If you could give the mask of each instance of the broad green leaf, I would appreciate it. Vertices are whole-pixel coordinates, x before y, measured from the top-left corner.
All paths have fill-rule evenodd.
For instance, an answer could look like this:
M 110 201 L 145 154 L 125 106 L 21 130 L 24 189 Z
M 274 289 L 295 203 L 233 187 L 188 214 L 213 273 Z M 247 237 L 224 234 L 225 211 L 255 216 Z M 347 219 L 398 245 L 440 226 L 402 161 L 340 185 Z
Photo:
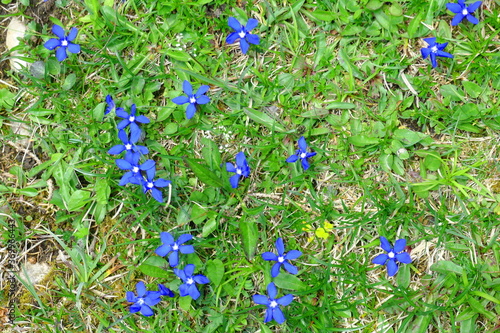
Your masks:
M 217 226 L 217 221 L 215 217 L 211 218 L 204 224 L 204 225 L 202 229 L 202 237 L 206 237 L 210 235 L 212 232 L 216 230 Z
M 179 297 L 179 299 L 178 303 L 180 308 L 185 311 L 188 312 L 190 311 L 192 298 L 187 296 L 185 297 Z
M 477 98 L 482 93 L 484 89 L 482 88 L 477 84 L 471 81 L 463 81 L 462 84 L 464 88 L 468 95 L 469 95 L 473 98 Z
M 363 147 L 370 145 L 374 145 L 379 143 L 380 141 L 378 138 L 370 137 L 366 135 L 362 134 L 357 134 L 359 135 L 354 135 L 348 138 L 348 142 L 354 145 L 354 146 Z
M 422 133 L 402 128 L 404 129 L 396 129 L 394 132 L 394 138 L 398 139 L 400 141 L 406 146 L 410 146 L 414 145 L 425 138 L 428 137 L 427 135 Z
M 391 154 L 381 154 L 379 159 L 380 165 L 383 171 L 390 172 L 392 169 L 393 160 L 394 156 Z
M 258 123 L 267 126 L 269 129 L 274 130 L 280 132 L 286 132 L 286 128 L 284 127 L 277 121 L 265 113 L 260 111 L 248 108 L 244 108 L 244 112 L 249 116 L 249 118 Z
M 313 16 L 319 20 L 329 22 L 335 19 L 337 15 L 336 13 L 329 11 L 319 10 L 315 10 L 312 14 Z
M 443 85 L 440 87 L 440 91 L 443 97 L 449 97 L 454 101 L 463 101 L 465 100 L 465 96 L 463 92 L 454 85 Z
M 205 220 L 208 217 L 206 209 L 196 204 L 194 204 L 191 210 L 191 218 L 195 224 L 199 224 Z
M 344 102 L 331 102 L 325 107 L 328 109 L 352 109 L 356 108 L 356 105 L 352 103 Z
M 159 267 L 147 264 L 143 264 L 138 267 L 138 269 L 144 274 L 152 277 L 159 278 L 168 278 L 170 274 L 166 271 L 163 269 Z
M 384 3 L 378 0 L 371 0 L 367 3 L 366 8 L 372 11 L 374 11 L 382 7 L 383 4 Z
M 222 187 L 223 185 L 222 180 L 216 176 L 214 172 L 204 165 L 200 164 L 195 159 L 184 158 L 184 160 L 192 171 L 197 176 L 199 180 L 206 184 L 210 186 L 217 187 Z
M 96 183 L 94 187 L 95 193 L 96 191 L 96 201 L 102 205 L 106 205 L 108 202 L 109 197 L 111 192 L 109 184 L 107 183 L 107 179 L 103 178 L 97 178 Z
M 440 168 L 441 164 L 441 158 L 435 154 L 427 154 L 424 159 L 423 163 L 424 163 L 425 168 L 431 171 L 436 171 Z
M 76 76 L 73 72 L 66 77 L 64 82 L 62 86 L 62 89 L 65 90 L 70 90 L 74 85 L 76 81 Z
M 399 270 L 396 278 L 398 286 L 407 289 L 410 283 L 411 274 L 410 273 L 410 269 L 408 265 L 402 265 Z
M 403 161 L 397 156 L 394 156 L 392 168 L 395 173 L 399 175 L 404 175 L 405 172 L 404 167 Z
M 203 156 L 205 160 L 208 165 L 208 167 L 213 169 L 218 167 L 221 163 L 221 156 L 218 145 L 212 140 L 207 138 L 202 138 L 201 141 L 204 146 L 201 151 Z
M 249 261 L 253 259 L 256 249 L 259 237 L 258 232 L 258 227 L 255 221 L 248 220 L 244 217 L 242 217 L 239 223 L 240 234 L 242 238 L 242 243 L 244 251 Z
M 34 197 L 38 195 L 38 191 L 34 188 L 31 188 L 27 187 L 29 188 L 25 188 L 18 190 L 18 192 L 19 194 L 24 195 L 30 197 Z
M 425 333 L 428 331 L 429 325 L 432 319 L 432 314 L 427 314 L 429 315 L 421 315 L 415 316 L 415 320 L 409 325 L 407 332 L 418 333 Z
M 87 203 L 89 198 L 90 198 L 90 192 L 85 190 L 76 190 L 70 197 L 67 203 L 68 211 L 73 212 L 71 211 L 76 211 L 83 207 Z
M 452 272 L 453 273 L 462 274 L 464 270 L 462 267 L 450 261 L 442 260 L 438 261 L 432 265 L 431 264 L 430 270 L 435 271 L 441 273 L 448 273 Z
M 206 274 L 207 276 L 210 280 L 211 285 L 216 286 L 218 286 L 221 282 L 223 278 L 225 271 L 224 265 L 222 261 L 219 259 L 215 259 L 213 260 L 209 260 L 206 265 Z
M 158 256 L 150 256 L 145 260 L 143 264 L 145 264 L 161 268 L 165 268 L 169 266 L 168 265 L 166 259 Z
M 307 287 L 297 276 L 283 272 L 281 272 L 274 280 L 274 282 L 278 288 L 280 288 L 295 291 L 300 291 L 305 290 L 308 288 Z

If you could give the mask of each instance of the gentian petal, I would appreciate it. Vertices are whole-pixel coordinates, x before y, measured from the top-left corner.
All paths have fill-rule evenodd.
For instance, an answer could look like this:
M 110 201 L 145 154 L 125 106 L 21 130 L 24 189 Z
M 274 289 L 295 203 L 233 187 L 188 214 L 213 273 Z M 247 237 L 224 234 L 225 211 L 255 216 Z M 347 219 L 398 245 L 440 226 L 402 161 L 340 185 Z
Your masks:
M 283 263 L 277 262 L 273 265 L 273 266 L 271 270 L 271 276 L 274 278 L 278 276 L 280 272 L 280 268 L 282 264 Z
M 127 119 L 123 119 L 117 126 L 117 129 L 123 129 L 129 125 L 130 123 L 131 122 Z
M 451 54 L 447 52 L 442 51 L 438 51 L 437 54 L 438 56 L 450 58 L 454 58 L 455 57 Z
M 264 305 L 268 305 L 269 303 L 267 296 L 263 295 L 253 295 L 253 301 L 258 304 Z
M 448 3 L 447 5 L 446 3 L 446 8 L 452 12 L 456 14 L 459 13 L 461 13 L 463 9 L 461 8 L 463 7 L 458 4 L 452 3 Z
M 178 251 L 172 251 L 170 255 L 169 256 L 169 263 L 171 267 L 176 267 L 178 265 L 179 261 Z
M 430 46 L 434 45 L 436 41 L 436 37 L 430 37 L 428 38 L 424 38 L 423 40 Z
M 467 15 L 466 16 L 467 20 L 473 24 L 478 24 L 479 22 L 479 20 L 475 17 L 469 14 Z
M 116 145 L 114 146 L 108 150 L 108 154 L 115 155 L 122 153 L 125 149 L 125 146 L 123 145 Z
M 232 188 L 237 188 L 238 186 L 239 180 L 241 176 L 237 174 L 234 174 L 236 175 L 231 176 L 229 180 Z
M 188 241 L 189 241 L 194 237 L 190 234 L 183 234 L 179 236 L 177 242 L 179 244 L 183 244 Z
M 437 58 L 435 54 L 436 53 L 431 53 L 430 55 L 432 67 L 435 68 L 437 67 Z
M 167 255 L 171 250 L 171 246 L 167 244 L 163 244 L 155 250 L 155 253 L 159 256 L 163 257 Z
M 197 91 L 195 95 L 196 98 L 198 98 L 202 95 L 206 93 L 209 89 L 210 87 L 207 85 L 202 85 Z
M 307 144 L 305 139 L 304 136 L 301 136 L 298 141 L 298 145 L 300 149 L 304 152 L 306 152 L 307 148 Z
M 277 295 L 277 289 L 274 283 L 272 282 L 270 282 L 267 287 L 267 291 L 269 296 L 271 299 L 275 299 Z
M 308 169 L 310 165 L 308 161 L 307 162 L 307 158 L 303 158 L 302 160 L 301 158 L 301 163 L 304 170 L 307 170 Z
M 125 170 L 129 170 L 133 167 L 131 163 L 123 159 L 118 159 L 114 161 L 116 162 L 115 163 L 120 169 Z
M 467 9 L 468 12 L 471 13 L 478 9 L 482 3 L 482 1 L 476 1 L 476 2 L 468 6 Z
M 155 167 L 155 161 L 150 159 L 148 160 L 147 160 L 142 164 L 139 166 L 140 170 L 145 171 L 146 171 Z
M 126 144 L 129 140 L 128 139 L 128 137 L 127 133 L 123 130 L 119 130 L 118 134 L 118 138 L 124 143 L 122 144 Z
M 189 119 L 193 118 L 194 115 L 196 111 L 196 107 L 195 104 L 189 104 L 186 109 L 186 118 Z
M 240 47 L 243 54 L 246 54 L 248 51 L 249 47 L 249 43 L 244 39 L 240 39 Z
M 236 163 L 237 167 L 242 168 L 246 165 L 246 158 L 244 153 L 243 152 L 239 152 L 238 154 L 237 152 L 235 159 L 236 159 Z
M 451 23 L 452 26 L 456 26 L 457 25 L 462 21 L 465 16 L 460 12 L 461 13 L 456 14 L 452 20 Z
M 242 26 L 237 19 L 233 17 L 229 17 L 228 21 L 228 25 L 234 30 L 237 32 L 240 32 L 242 27 Z
M 404 251 L 404 250 L 406 246 L 406 239 L 399 239 L 395 242 L 394 246 L 393 251 L 397 253 Z
M 180 246 L 179 247 L 179 251 L 184 254 L 188 254 L 193 253 L 195 252 L 194 247 L 191 245 L 182 245 Z
M 66 40 L 69 42 L 71 42 L 77 37 L 78 31 L 78 29 L 74 27 L 72 27 L 67 37 L 66 36 Z
M 263 259 L 263 260 L 270 261 L 276 261 L 278 260 L 278 256 L 275 254 L 271 252 L 265 252 L 261 255 Z
M 117 108 L 116 111 L 116 115 L 121 118 L 128 119 L 129 115 L 123 108 Z
M 61 45 L 61 43 L 59 39 L 52 38 L 45 42 L 44 47 L 48 49 L 48 50 L 52 50 Z
M 134 293 L 131 291 L 127 291 L 126 294 L 126 298 L 128 302 L 136 302 L 136 298 Z
M 52 27 L 52 31 L 58 38 L 63 39 L 65 38 L 65 33 L 63 28 L 62 27 L 58 25 L 55 25 Z
M 277 239 L 275 245 L 278 252 L 278 256 L 283 256 L 285 249 L 283 241 L 281 237 L 280 237 L 278 238 Z
M 150 168 L 146 170 L 147 181 L 148 180 L 150 182 L 154 179 L 156 171 L 156 169 L 154 168 Z
M 189 288 L 187 284 L 183 284 L 179 286 L 179 295 L 183 297 L 189 295 Z
M 429 48 L 422 48 L 421 51 L 422 58 L 425 59 L 428 57 L 431 52 L 431 49 Z
M 267 307 L 265 315 L 264 323 L 266 323 L 272 320 L 273 318 L 273 309 L 269 307 Z
M 198 290 L 196 285 L 194 283 L 188 286 L 188 292 L 189 296 L 190 296 L 195 300 L 199 298 L 200 294 L 199 290 Z
M 210 281 L 206 276 L 202 275 L 197 275 L 193 277 L 194 281 L 199 284 L 205 284 L 210 283 Z
M 208 96 L 204 95 L 203 95 L 199 97 L 198 96 L 196 103 L 196 104 L 200 104 L 201 105 L 206 104 L 210 102 L 210 98 Z
M 252 34 L 247 34 L 245 37 L 248 43 L 256 45 L 259 45 L 260 43 L 260 39 L 258 35 Z
M 399 262 L 407 264 L 412 262 L 412 260 L 408 252 L 403 252 L 401 253 L 396 254 L 396 258 Z
M 298 272 L 298 268 L 295 266 L 291 264 L 287 261 L 284 261 L 283 264 L 285 269 L 291 274 L 296 275 Z
M 385 237 L 381 236 L 380 236 L 380 245 L 383 250 L 387 252 L 388 252 L 392 251 L 392 247 L 388 240 Z
M 183 82 L 183 90 L 186 95 L 191 96 L 193 94 L 192 90 L 192 86 L 189 81 L 185 80 Z
M 66 47 L 62 47 L 62 46 L 56 50 L 56 59 L 61 62 L 67 58 Z
M 258 23 L 259 23 L 257 19 L 251 18 L 247 21 L 246 27 L 245 25 L 245 29 L 246 31 L 250 31 L 253 30 L 256 26 L 257 28 Z
M 171 290 L 162 284 L 158 284 L 159 290 L 162 296 L 165 296 L 174 297 L 175 295 L 172 290 Z
M 302 254 L 302 252 L 297 250 L 291 250 L 283 257 L 288 260 L 295 259 L 299 258 Z
M 172 98 L 172 103 L 173 102 L 178 105 L 182 105 L 186 103 L 189 103 L 189 98 L 187 96 L 181 95 L 183 96 L 179 96 L 173 99 Z
M 171 182 L 170 180 L 166 180 L 162 178 L 160 178 L 154 181 L 154 186 L 158 188 L 161 188 L 169 186 Z
M 69 42 L 67 47 L 70 52 L 75 54 L 80 52 L 81 48 L 79 44 L 70 43 Z
M 162 243 L 166 244 L 171 245 L 174 243 L 174 237 L 168 232 L 161 232 L 160 234 L 160 238 L 162 242 Z
M 281 324 L 286 320 L 282 311 L 279 307 L 275 307 L 273 310 L 273 318 L 277 323 Z
M 123 186 L 129 183 L 132 178 L 134 178 L 134 176 L 132 172 L 130 171 L 126 173 L 125 173 L 121 178 L 119 182 L 119 186 Z
M 151 193 L 154 199 L 160 203 L 163 203 L 163 199 L 162 192 L 158 189 L 155 187 L 154 186 L 151 190 Z
M 399 268 L 394 259 L 389 259 L 386 264 L 387 268 L 388 276 L 394 276 L 397 272 Z
M 186 281 L 186 275 L 184 271 L 184 270 L 179 269 L 175 268 L 174 271 L 174 272 L 183 282 Z
M 236 172 L 236 169 L 233 163 L 227 162 L 226 163 L 226 171 L 229 172 Z
M 386 262 L 388 258 L 388 255 L 384 253 L 382 254 L 380 254 L 371 261 L 374 264 L 385 265 Z
M 135 151 L 137 151 L 144 155 L 148 154 L 149 152 L 148 148 L 144 146 L 136 145 L 135 147 Z
M 278 299 L 276 299 L 276 302 L 281 305 L 286 306 L 290 304 L 293 300 L 293 298 L 294 298 L 292 294 L 288 294 Z
M 147 291 L 144 282 L 140 281 L 136 284 L 136 288 L 138 297 L 143 297 L 146 293 Z
M 135 118 L 136 123 L 137 122 L 146 124 L 151 122 L 150 121 L 147 117 L 143 115 L 140 115 Z
M 136 303 L 132 305 L 131 304 L 129 311 L 130 309 L 130 313 L 135 313 L 141 310 L 142 307 L 143 306 Z
M 184 271 L 187 277 L 191 277 L 195 269 L 195 265 L 193 264 L 189 264 L 185 267 Z
M 286 159 L 286 162 L 291 163 L 293 163 L 297 161 L 299 157 L 296 155 L 292 155 Z
M 236 41 L 239 37 L 238 33 L 237 32 L 233 32 L 231 33 L 230 33 L 226 39 L 226 43 L 228 44 L 232 44 L 236 42 Z

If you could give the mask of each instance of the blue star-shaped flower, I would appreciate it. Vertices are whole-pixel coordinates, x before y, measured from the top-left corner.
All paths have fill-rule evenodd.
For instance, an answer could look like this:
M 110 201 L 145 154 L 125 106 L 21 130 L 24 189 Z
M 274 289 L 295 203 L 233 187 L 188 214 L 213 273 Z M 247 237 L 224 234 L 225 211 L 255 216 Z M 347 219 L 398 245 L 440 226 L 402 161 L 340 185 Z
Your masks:
M 254 295 L 253 300 L 255 303 L 268 306 L 267 307 L 264 322 L 264 324 L 274 319 L 277 323 L 281 324 L 286 320 L 280 306 L 286 306 L 290 304 L 293 300 L 293 295 L 288 294 L 280 298 L 276 299 L 277 293 L 277 289 L 274 283 L 272 281 L 267 287 L 268 296 L 262 295 Z
M 453 55 L 449 53 L 443 51 L 443 50 L 447 45 L 449 43 L 444 43 L 440 44 L 436 43 L 436 38 L 434 37 L 430 37 L 432 38 L 425 38 L 424 40 L 429 46 L 429 47 L 421 49 L 421 53 L 424 60 L 425 59 L 429 56 L 430 56 L 432 67 L 435 68 L 437 67 L 437 56 L 451 58 L 453 58 Z
M 162 284 L 158 284 L 159 291 L 162 297 L 163 296 L 174 297 L 175 295 L 172 290 L 171 290 L 164 285 Z
M 131 136 L 136 136 L 138 132 L 140 136 L 140 129 L 137 123 L 149 123 L 150 121 L 146 116 L 140 115 L 136 116 L 136 105 L 132 103 L 130 114 L 129 114 L 121 108 L 116 108 L 116 115 L 121 118 L 125 118 L 117 126 L 118 129 L 123 129 L 130 125 Z
M 59 38 L 52 38 L 45 42 L 44 47 L 49 50 L 53 50 L 57 47 L 56 53 L 56 57 L 58 61 L 64 61 L 67 57 L 67 50 L 72 53 L 80 53 L 80 45 L 72 43 L 72 42 L 76 37 L 78 33 L 78 29 L 73 27 L 66 38 L 64 30 L 60 25 L 54 25 L 52 28 L 52 32 Z
M 195 265 L 191 264 L 187 264 L 184 270 L 179 269 L 175 268 L 174 273 L 185 283 L 179 286 L 179 293 L 182 297 L 190 295 L 195 301 L 200 295 L 200 293 L 197 288 L 196 284 L 205 284 L 210 282 L 206 276 L 202 275 L 197 275 L 193 276 L 194 268 L 195 270 Z
M 203 95 L 208 91 L 209 87 L 208 85 L 202 85 L 194 95 L 193 92 L 192 86 L 186 79 L 183 83 L 183 91 L 188 96 L 178 96 L 171 101 L 178 105 L 182 105 L 188 103 L 189 103 L 186 109 L 186 118 L 191 119 L 194 115 L 196 111 L 196 106 L 199 104 L 206 104 L 210 102 L 209 96 Z
M 392 247 L 388 240 L 384 237 L 380 235 L 380 240 L 382 249 L 387 252 L 379 255 L 372 260 L 372 263 L 382 265 L 386 265 L 387 267 L 388 276 L 394 276 L 397 272 L 399 268 L 398 263 L 399 262 L 407 264 L 412 262 L 410 255 L 406 252 L 404 252 L 406 245 L 406 239 L 400 239 L 396 241 L 394 247 Z
M 303 135 L 302 137 L 299 138 L 298 143 L 299 149 L 297 150 L 295 155 L 291 155 L 291 156 L 287 158 L 286 162 L 291 163 L 292 163 L 296 162 L 299 158 L 301 159 L 301 163 L 304 170 L 307 170 L 310 166 L 307 159 L 316 155 L 316 152 L 307 152 L 307 144 L 305 139 Z
M 154 168 L 150 168 L 146 170 L 146 179 L 142 179 L 143 191 L 145 193 L 150 191 L 154 199 L 161 203 L 163 202 L 163 198 L 162 193 L 159 189 L 160 188 L 168 186 L 171 182 L 170 180 L 166 180 L 161 178 L 154 180 L 156 170 Z
M 178 252 L 185 254 L 195 253 L 193 245 L 181 245 L 184 243 L 192 239 L 192 235 L 186 234 L 180 235 L 176 242 L 173 237 L 170 233 L 166 232 L 160 232 L 160 238 L 163 244 L 155 250 L 155 253 L 160 256 L 163 257 L 170 253 L 169 258 L 169 263 L 171 267 L 177 266 L 179 261 L 179 257 Z
M 245 154 L 243 152 L 239 152 L 236 156 L 236 166 L 231 163 L 227 162 L 226 165 L 226 170 L 229 172 L 235 172 L 236 174 L 232 176 L 231 176 L 229 180 L 232 187 L 233 188 L 237 188 L 239 183 L 240 177 L 248 177 L 250 174 L 250 169 L 246 160 Z
M 140 135 L 140 131 L 135 133 L 131 134 L 130 141 L 128 136 L 124 130 L 119 130 L 118 136 L 123 143 L 123 144 L 114 146 L 108 150 L 108 154 L 116 155 L 126 151 L 126 160 L 128 155 L 129 158 L 131 158 L 131 154 L 134 152 L 138 152 L 144 155 L 148 154 L 148 150 L 146 146 L 135 145 L 139 139 Z
M 478 9 L 482 3 L 482 1 L 477 1 L 472 4 L 468 6 L 465 4 L 465 0 L 458 0 L 458 4 L 452 3 L 446 4 L 447 9 L 456 14 L 452 20 L 451 25 L 454 26 L 458 25 L 466 17 L 468 21 L 474 24 L 478 24 L 479 20 L 475 17 L 471 15 L 474 11 Z
M 273 278 L 277 277 L 279 275 L 281 266 L 283 266 L 289 273 L 294 274 L 298 274 L 298 269 L 289 262 L 289 260 L 296 259 L 302 255 L 302 252 L 297 250 L 292 250 L 285 254 L 285 249 L 284 244 L 282 238 L 278 238 L 276 241 L 276 248 L 279 254 L 277 255 L 271 252 L 265 252 L 262 254 L 262 258 L 267 261 L 276 261 L 271 270 L 271 274 Z
M 115 160 L 116 165 L 123 170 L 128 170 L 128 172 L 123 175 L 119 183 L 120 187 L 130 183 L 138 185 L 142 184 L 143 178 L 141 171 L 145 171 L 155 167 L 155 162 L 152 160 L 146 160 L 143 164 L 139 164 L 140 154 L 138 153 L 133 153 L 125 157 L 125 159 L 119 159 Z
M 246 54 L 249 48 L 249 44 L 259 45 L 260 41 L 258 35 L 248 33 L 258 25 L 258 21 L 252 18 L 248 20 L 246 26 L 242 26 L 237 19 L 233 17 L 229 17 L 228 24 L 235 32 L 230 33 L 226 39 L 226 43 L 231 44 L 235 42 L 239 37 L 240 41 L 240 47 L 243 54 Z
M 123 108 L 116 108 L 116 106 L 111 96 L 111 95 L 108 94 L 105 99 L 107 105 L 105 109 L 104 115 L 106 115 L 115 110 L 122 110 L 123 112 Z
M 161 301 L 161 293 L 158 291 L 147 291 L 143 281 L 141 281 L 136 284 L 137 296 L 131 291 L 126 291 L 126 298 L 128 302 L 135 303 L 130 306 L 130 313 L 134 313 L 140 311 L 142 315 L 147 316 L 152 316 L 154 313 L 151 307 L 155 305 Z

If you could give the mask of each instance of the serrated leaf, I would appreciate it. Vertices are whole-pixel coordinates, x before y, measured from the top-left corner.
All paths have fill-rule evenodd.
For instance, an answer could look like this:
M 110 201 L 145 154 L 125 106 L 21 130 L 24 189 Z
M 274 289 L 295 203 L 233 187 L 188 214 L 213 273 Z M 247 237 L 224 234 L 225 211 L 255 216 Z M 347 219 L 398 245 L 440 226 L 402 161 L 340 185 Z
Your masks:
M 274 130 L 280 132 L 286 132 L 286 128 L 285 128 L 278 122 L 265 113 L 260 111 L 248 108 L 244 108 L 244 112 L 249 116 L 249 118 L 258 123 L 264 125 L 272 130 Z
M 216 286 L 218 286 L 221 282 L 225 272 L 224 265 L 222 261 L 218 259 L 214 259 L 207 262 L 206 269 L 206 274 L 209 279 L 210 279 L 211 285 Z
M 199 180 L 206 184 L 210 186 L 217 187 L 222 187 L 223 185 L 222 180 L 216 176 L 214 172 L 204 165 L 200 164 L 195 159 L 184 158 L 184 160 L 192 171 L 197 176 Z
M 278 288 L 280 288 L 295 291 L 302 291 L 307 289 L 307 287 L 297 276 L 283 272 L 281 272 L 274 280 L 274 282 Z
M 258 233 L 258 229 L 257 224 L 253 221 L 246 221 L 243 217 L 239 223 L 240 234 L 242 238 L 242 242 L 244 251 L 249 261 L 253 259 L 256 249 L 258 240 L 259 238 Z

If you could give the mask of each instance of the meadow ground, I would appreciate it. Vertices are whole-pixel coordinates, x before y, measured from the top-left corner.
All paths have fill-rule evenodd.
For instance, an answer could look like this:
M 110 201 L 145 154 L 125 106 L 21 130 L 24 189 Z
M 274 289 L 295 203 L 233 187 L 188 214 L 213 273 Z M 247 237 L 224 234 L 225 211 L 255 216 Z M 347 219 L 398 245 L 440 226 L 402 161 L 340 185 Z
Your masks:
M 500 21 L 498 0 L 485 0 L 473 14 L 480 22 L 450 25 L 455 14 L 446 8 L 447 0 L 266 1 L 204 0 L 183 1 L 125 0 L 49 0 L 45 2 L 3 0 L 0 16 L 2 28 L 0 69 L 0 223 L 2 231 L 0 297 L 0 322 L 5 332 L 409 332 L 498 332 L 500 295 L 500 165 L 499 161 L 500 123 Z M 114 162 L 125 155 L 109 155 L 108 150 L 119 143 L 115 110 L 105 116 L 107 94 L 128 113 L 133 105 L 151 121 L 142 125 L 139 143 L 150 150 L 140 161 L 155 160 L 156 176 L 172 182 L 161 190 L 164 202 L 160 203 L 136 184 L 118 185 L 124 172 Z M 191 233 L 195 253 L 181 254 L 178 269 L 192 263 L 211 283 L 198 284 L 201 297 L 179 296 L 182 283 L 166 259 L 154 253 L 161 244 L 160 233 L 168 231 L 176 238 Z M 176 294 L 153 306 L 154 316 L 131 315 L 125 292 L 134 291 L 139 280 L 151 291 L 161 282 Z M 380 235 L 392 242 L 405 238 L 412 263 L 400 265 L 396 276 L 388 276 L 386 267 L 370 262 L 381 252 Z M 267 306 L 254 303 L 253 294 L 265 295 L 269 282 L 276 284 L 279 297 L 292 293 L 294 301 L 281 308 L 287 321 L 263 323 Z M 74 41 L 82 50 L 59 62 L 54 51 L 44 47 L 55 25 L 79 31 Z M 281 236 L 287 250 L 301 250 L 302 256 L 291 261 L 299 270 L 295 276 L 282 268 L 278 277 L 271 277 L 272 261 L 263 261 L 262 252 L 276 252 L 275 241 Z M 229 16 L 244 24 L 253 17 L 259 24 L 250 32 L 261 39 L 243 55 L 239 41 L 227 45 Z M 186 106 L 171 102 L 183 93 L 183 80 L 190 81 L 195 90 L 207 84 L 210 102 L 199 106 L 193 118 L 186 120 Z M 236 154 L 244 152 L 251 171 L 233 190 L 225 163 L 234 163 Z M 5 28 L 15 16 L 28 27 L 19 45 L 10 51 L 5 48 Z M 436 69 L 420 53 L 432 36 L 455 58 L 439 57 Z M 287 158 L 296 152 L 301 135 L 307 140 L 310 167 L 305 171 L 300 162 L 286 163 Z M 14 256 L 19 288 L 11 288 L 9 256 Z M 10 68 L 10 58 L 24 58 L 30 67 L 15 71 Z M 8 324 L 7 305 L 15 305 L 14 325 Z

